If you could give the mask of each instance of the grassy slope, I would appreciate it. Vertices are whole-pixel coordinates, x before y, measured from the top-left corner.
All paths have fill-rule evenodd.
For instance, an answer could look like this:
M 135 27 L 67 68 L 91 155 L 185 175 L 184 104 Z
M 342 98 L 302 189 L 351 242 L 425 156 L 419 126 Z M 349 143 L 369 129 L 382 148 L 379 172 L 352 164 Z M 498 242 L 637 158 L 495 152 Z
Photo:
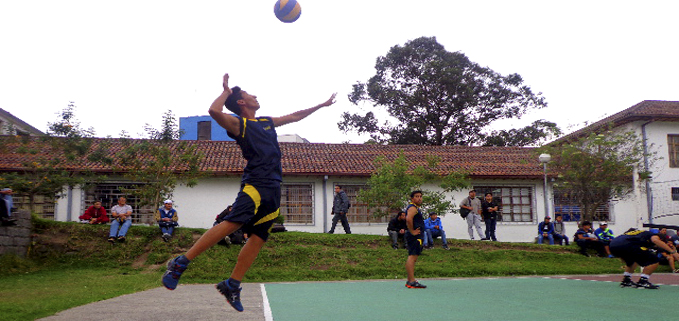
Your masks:
M 171 243 L 163 243 L 156 227 L 136 226 L 131 229 L 126 244 L 109 245 L 106 241 L 108 227 L 35 220 L 35 241 L 29 252 L 29 260 L 8 256 L 0 257 L 3 273 L 0 277 L 0 311 L 9 315 L 4 320 L 26 320 L 53 314 L 67 308 L 160 286 L 159 279 L 167 259 L 188 249 L 204 230 L 178 228 Z M 315 280 L 404 279 L 406 250 L 392 250 L 386 236 L 356 235 L 336 235 L 287 232 L 273 235 L 246 276 L 246 282 L 265 282 Z M 425 251 L 418 261 L 416 274 L 420 278 L 529 275 L 619 273 L 621 264 L 619 260 L 583 257 L 577 254 L 574 246 L 564 247 L 517 243 L 498 243 L 451 240 L 452 251 L 437 249 Z M 182 283 L 214 283 L 227 277 L 235 262 L 240 246 L 215 246 L 194 261 L 182 278 Z

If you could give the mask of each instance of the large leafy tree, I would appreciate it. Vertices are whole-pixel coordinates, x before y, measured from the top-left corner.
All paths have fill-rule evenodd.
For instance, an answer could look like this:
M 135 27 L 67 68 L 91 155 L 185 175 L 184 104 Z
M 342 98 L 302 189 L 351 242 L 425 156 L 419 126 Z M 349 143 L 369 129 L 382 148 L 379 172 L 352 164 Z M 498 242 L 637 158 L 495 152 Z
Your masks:
M 358 113 L 344 113 L 338 125 L 341 130 L 369 134 L 373 142 L 391 144 L 456 145 L 480 145 L 482 136 L 488 136 L 487 127 L 495 120 L 509 118 L 519 118 L 531 109 L 546 107 L 546 102 L 540 93 L 534 94 L 519 74 L 512 74 L 505 76 L 471 61 L 462 52 L 449 52 L 432 37 L 423 37 L 390 48 L 386 56 L 377 57 L 376 74 L 365 83 L 355 84 L 348 100 L 357 105 L 364 101 L 371 103 L 376 110 L 386 110 L 390 120 L 379 120 L 376 112 Z M 545 131 L 544 126 L 535 129 Z
M 128 193 L 137 196 L 140 200 L 139 206 L 157 206 L 165 199 L 171 198 L 176 187 L 180 184 L 190 187 L 197 185 L 198 179 L 201 175 L 199 169 L 200 162 L 203 156 L 195 146 L 183 141 L 176 140 L 182 132 L 178 128 L 176 120 L 171 111 L 167 111 L 163 116 L 162 126 L 158 130 L 147 124 L 145 128 L 147 135 L 152 139 L 140 140 L 135 140 L 123 137 L 123 149 L 118 155 L 117 170 L 123 173 L 124 177 L 130 180 L 141 184 L 132 189 L 123 189 Z
M 561 130 L 556 123 L 550 122 L 543 120 L 534 121 L 531 125 L 521 128 L 517 128 L 506 130 L 501 130 L 493 131 L 489 134 L 482 135 L 483 142 L 483 146 L 538 146 L 552 138 L 561 135 Z
M 443 215 L 455 211 L 456 206 L 452 198 L 446 197 L 445 192 L 460 190 L 469 186 L 470 182 L 466 173 L 454 172 L 447 175 L 442 175 L 437 172 L 439 158 L 432 156 L 427 156 L 428 165 L 411 168 L 410 163 L 402 152 L 395 160 L 389 161 L 383 157 L 379 157 L 375 160 L 376 170 L 367 181 L 367 188 L 359 191 L 358 199 L 366 204 L 376 217 L 386 216 L 405 208 L 409 200 L 409 194 L 415 190 L 421 190 L 424 184 L 434 181 L 439 182 L 439 187 L 444 191 L 423 190 L 423 208 L 425 212 L 433 211 Z
M 78 164 L 84 160 L 93 161 L 100 161 L 100 154 L 89 153 L 93 142 L 94 130 L 81 128 L 80 124 L 76 117 L 76 105 L 71 101 L 68 106 L 59 113 L 55 122 L 49 123 L 46 135 L 38 138 L 25 136 L 9 136 L 5 138 L 7 144 L 17 146 L 14 150 L 24 160 L 21 171 L 0 174 L 0 185 L 11 187 L 17 194 L 28 196 L 31 206 L 35 206 L 35 197 L 39 195 L 58 198 L 62 196 L 65 188 L 85 185 L 103 179 L 103 176 L 95 174 Z
M 636 183 L 649 179 L 652 173 L 644 171 L 643 163 L 645 156 L 652 164 L 657 158 L 655 152 L 645 152 L 642 141 L 635 132 L 609 129 L 596 133 L 592 133 L 576 140 L 560 144 L 556 143 L 542 147 L 538 151 L 553 156 L 548 168 L 558 176 L 556 183 L 561 188 L 567 189 L 580 206 L 581 220 L 593 221 L 595 217 L 596 209 L 614 199 L 623 199 L 632 193 Z

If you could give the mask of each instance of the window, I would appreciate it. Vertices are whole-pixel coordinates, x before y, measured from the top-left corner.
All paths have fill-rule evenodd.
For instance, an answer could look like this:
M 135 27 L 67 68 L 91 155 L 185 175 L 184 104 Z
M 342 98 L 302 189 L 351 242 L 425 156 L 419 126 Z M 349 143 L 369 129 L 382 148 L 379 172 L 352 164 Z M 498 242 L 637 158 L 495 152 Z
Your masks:
M 286 183 L 281 185 L 281 195 L 280 214 L 285 216 L 285 223 L 295 224 L 312 225 L 314 224 L 314 211 L 313 188 L 313 184 L 288 184 Z
M 558 185 L 554 185 L 554 216 L 561 215 L 564 221 L 580 222 L 581 218 L 581 212 L 579 203 L 577 198 L 571 190 L 559 187 Z M 610 212 L 609 203 L 597 207 L 593 221 L 610 221 Z
M 85 191 L 85 197 L 81 206 L 83 212 L 96 201 L 101 201 L 103 206 L 110 215 L 110 209 L 118 203 L 118 198 L 122 196 L 126 198 L 126 203 L 132 207 L 132 214 L 131 218 L 133 224 L 155 224 L 154 216 L 155 206 L 148 205 L 140 206 L 141 200 L 129 192 L 136 189 L 140 184 L 130 183 L 107 183 L 105 184 L 98 184 L 91 187 Z
M 197 140 L 211 140 L 211 121 L 199 121 L 197 125 Z
M 673 201 L 679 201 L 679 187 L 672 187 L 671 190 L 671 196 Z
M 498 202 L 499 206 L 499 220 L 507 222 L 532 222 L 534 213 L 532 187 L 510 186 L 473 186 L 477 193 L 477 197 L 483 198 L 488 191 L 493 194 L 494 200 Z
M 387 223 L 390 218 L 388 217 L 375 217 L 372 211 L 368 211 L 367 204 L 358 202 L 357 197 L 360 190 L 366 188 L 366 185 L 360 184 L 351 185 L 347 184 L 336 184 L 342 187 L 342 189 L 348 196 L 351 206 L 347 214 L 347 218 L 350 223 Z M 331 187 L 334 188 L 335 184 Z
M 669 163 L 670 167 L 679 167 L 679 135 L 674 134 L 673 136 L 671 133 L 668 137 L 669 159 Z
M 31 206 L 30 198 L 27 196 L 15 194 L 13 197 L 13 206 L 20 209 L 25 210 L 36 213 L 39 217 L 50 220 L 54 220 L 56 198 L 52 197 L 48 197 L 41 195 L 34 195 L 33 206 Z

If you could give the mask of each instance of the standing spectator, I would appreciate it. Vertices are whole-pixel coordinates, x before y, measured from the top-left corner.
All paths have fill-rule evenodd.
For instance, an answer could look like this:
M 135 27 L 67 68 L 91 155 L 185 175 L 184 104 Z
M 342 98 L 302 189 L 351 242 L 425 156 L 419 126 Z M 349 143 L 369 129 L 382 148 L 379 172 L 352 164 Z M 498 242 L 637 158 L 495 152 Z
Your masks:
M 475 227 L 479 236 L 483 240 L 487 240 L 484 238 L 484 234 L 481 229 L 481 202 L 476 196 L 476 190 L 470 190 L 468 198 L 466 198 L 460 203 L 460 207 L 472 211 L 467 215 L 466 219 L 468 227 L 468 231 L 471 240 L 474 240 L 473 228 Z
M 650 249 L 655 246 L 666 251 L 674 257 L 675 261 L 679 259 L 679 255 L 676 250 L 669 247 L 661 238 L 665 235 L 656 229 L 649 230 L 651 231 L 639 230 L 629 230 L 622 235 L 613 239 L 610 245 L 612 253 L 617 257 L 624 261 L 626 265 L 622 282 L 620 284 L 621 287 L 632 287 L 650 289 L 657 289 L 660 288 L 649 281 L 651 275 L 658 266 L 659 258 Z M 631 279 L 634 270 L 641 265 L 643 269 L 638 282 L 634 283 Z
M 119 197 L 118 204 L 111 208 L 111 214 L 113 218 L 110 229 L 108 241 L 111 243 L 115 243 L 116 237 L 119 242 L 124 242 L 126 233 L 131 225 L 131 221 L 132 207 L 126 204 L 126 197 Z
M 408 229 L 406 233 L 406 243 L 408 247 L 408 257 L 405 265 L 407 274 L 407 281 L 405 285 L 408 288 L 426 288 L 426 286 L 419 283 L 415 278 L 414 273 L 417 260 L 422 251 L 424 223 L 424 219 L 419 208 L 422 204 L 422 191 L 413 191 L 410 195 L 411 200 L 409 204 L 406 208 L 406 223 Z
M 554 224 L 554 238 L 555 244 L 557 241 L 559 245 L 563 245 L 564 240 L 567 247 L 569 244 L 569 239 L 567 235 L 566 236 L 565 226 L 563 221 L 563 217 L 561 215 L 557 215 L 555 218 L 556 222 L 552 223 Z
M 599 224 L 599 228 L 594 231 L 594 233 L 602 244 L 603 244 L 605 251 L 606 251 L 609 258 L 614 258 L 611 254 L 609 246 L 610 242 L 614 239 L 614 233 L 608 227 L 608 226 L 607 222 L 600 222 Z
M 344 191 L 342 190 L 340 185 L 336 185 L 334 189 L 335 193 L 331 214 L 334 214 L 332 221 L 332 225 L 329 234 L 333 234 L 338 221 L 342 220 L 341 221 L 343 227 L 346 234 L 351 234 L 350 227 L 346 215 L 350 206 L 348 197 Z
M 86 210 L 83 215 L 79 216 L 79 218 L 83 223 L 96 224 L 107 224 L 110 220 L 105 209 L 102 206 L 101 201 L 95 201 L 93 205 Z
M 574 239 L 580 248 L 580 253 L 585 256 L 590 256 L 587 252 L 588 247 L 596 250 L 600 257 L 607 257 L 603 244 L 599 240 L 594 233 L 591 228 L 591 222 L 587 221 L 582 221 L 581 228 L 577 230 L 574 236 Z
M 407 244 L 405 244 L 405 233 L 407 229 L 406 218 L 406 213 L 403 211 L 399 211 L 397 215 L 391 219 L 388 225 L 387 230 L 392 242 L 392 247 L 394 250 L 398 249 L 398 238 L 402 238 L 404 241 L 404 247 L 407 247 Z
M 155 220 L 157 221 L 162 233 L 162 238 L 166 243 L 171 239 L 174 229 L 178 224 L 178 215 L 177 211 L 173 208 L 173 204 L 172 200 L 164 200 L 164 206 L 158 209 L 155 214 Z
M 424 248 L 433 248 L 433 242 L 436 237 L 441 237 L 442 242 L 442 246 L 445 250 L 449 250 L 447 243 L 446 235 L 442 225 L 441 220 L 435 212 L 429 213 L 429 218 L 424 221 L 425 226 L 424 235 Z
M 538 228 L 538 244 L 543 244 L 543 242 L 544 238 L 548 238 L 549 242 L 550 245 L 554 245 L 554 240 L 553 236 L 554 230 L 554 226 L 551 221 L 551 217 L 550 216 L 546 216 L 543 221 L 544 222 L 539 223 Z
M 13 206 L 13 199 L 12 195 L 13 193 L 12 189 L 8 188 L 3 188 L 0 192 L 0 216 L 1 224 L 4 226 L 16 225 L 16 219 L 12 218 L 11 214 L 14 209 Z
M 485 234 L 485 239 L 487 240 L 498 241 L 495 234 L 497 222 L 497 211 L 499 210 L 499 206 L 493 199 L 492 193 L 486 193 L 485 198 L 481 205 L 482 210 L 482 214 L 485 224 L 486 229 Z

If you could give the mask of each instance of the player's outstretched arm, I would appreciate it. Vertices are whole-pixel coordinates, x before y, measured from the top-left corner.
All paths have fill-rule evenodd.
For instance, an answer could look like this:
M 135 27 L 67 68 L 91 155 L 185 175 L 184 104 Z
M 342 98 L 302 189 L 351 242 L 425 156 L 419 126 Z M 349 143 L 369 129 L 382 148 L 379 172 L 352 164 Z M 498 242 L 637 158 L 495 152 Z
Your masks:
M 329 106 L 335 103 L 335 99 L 336 93 L 334 93 L 328 100 L 314 107 L 298 111 L 291 114 L 285 116 L 277 117 L 272 118 L 275 126 L 276 127 L 284 126 L 283 125 L 296 122 L 301 120 L 318 110 L 318 109 Z
M 228 85 L 228 81 L 229 77 L 228 73 L 223 76 L 223 91 L 221 95 L 215 99 L 209 109 L 209 113 L 212 118 L 221 126 L 234 135 L 239 135 L 239 120 L 235 117 L 229 114 L 223 112 L 224 105 L 227 98 L 232 92 Z

